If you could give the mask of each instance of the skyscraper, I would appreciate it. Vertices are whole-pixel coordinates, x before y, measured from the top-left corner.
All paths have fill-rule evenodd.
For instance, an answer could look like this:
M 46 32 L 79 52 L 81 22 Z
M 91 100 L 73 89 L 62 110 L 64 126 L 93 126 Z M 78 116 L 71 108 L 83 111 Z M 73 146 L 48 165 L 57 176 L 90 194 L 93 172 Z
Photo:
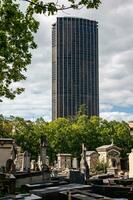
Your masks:
M 82 104 L 86 105 L 88 116 L 99 115 L 99 85 L 98 62 L 98 25 L 96 21 L 78 18 L 62 17 L 57 19 L 57 23 L 53 24 L 52 31 L 52 118 L 53 120 L 59 117 L 74 116 L 77 112 L 79 108 Z

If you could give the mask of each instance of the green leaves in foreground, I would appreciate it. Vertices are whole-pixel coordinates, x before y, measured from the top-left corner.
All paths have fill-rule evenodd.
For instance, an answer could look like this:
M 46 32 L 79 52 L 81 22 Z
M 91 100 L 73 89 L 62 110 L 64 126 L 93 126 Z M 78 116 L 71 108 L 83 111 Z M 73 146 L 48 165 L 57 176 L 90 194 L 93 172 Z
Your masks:
M 0 3 L 0 97 L 6 97 L 12 99 L 14 98 L 16 94 L 19 94 L 25 89 L 21 88 L 16 88 L 11 84 L 25 79 L 24 71 L 26 71 L 28 63 L 29 65 L 31 61 L 31 56 L 30 49 L 32 49 L 36 48 L 36 43 L 35 45 L 33 34 L 37 31 L 39 23 L 30 15 L 22 13 L 19 8 L 19 4 L 17 4 L 15 0 L 14 1 L 10 0 L 1 0 Z
M 29 5 L 28 12 L 33 13 L 31 14 L 36 13 L 40 13 L 40 14 L 42 13 L 50 15 L 56 14 L 59 10 L 64 10 L 72 8 L 75 9 L 80 9 L 82 7 L 86 7 L 88 9 L 98 9 L 99 6 L 101 2 L 100 0 L 81 0 L 77 2 L 76 0 L 70 0 L 66 1 L 66 4 L 62 4 L 64 5 L 58 3 L 58 0 L 56 3 L 52 2 L 46 3 L 44 1 L 36 0 L 25 0 L 30 3 Z

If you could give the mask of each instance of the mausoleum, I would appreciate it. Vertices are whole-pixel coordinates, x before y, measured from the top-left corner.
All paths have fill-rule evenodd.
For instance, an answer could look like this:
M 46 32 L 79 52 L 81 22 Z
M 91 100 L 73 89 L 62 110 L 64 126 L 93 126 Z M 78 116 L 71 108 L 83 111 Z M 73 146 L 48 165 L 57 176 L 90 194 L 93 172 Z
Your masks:
M 109 145 L 104 145 L 97 148 L 96 149 L 99 155 L 99 162 L 102 162 L 107 164 L 108 170 L 107 168 L 108 173 L 115 173 L 120 170 L 120 154 L 121 148 L 120 148 L 116 146 L 113 143 Z

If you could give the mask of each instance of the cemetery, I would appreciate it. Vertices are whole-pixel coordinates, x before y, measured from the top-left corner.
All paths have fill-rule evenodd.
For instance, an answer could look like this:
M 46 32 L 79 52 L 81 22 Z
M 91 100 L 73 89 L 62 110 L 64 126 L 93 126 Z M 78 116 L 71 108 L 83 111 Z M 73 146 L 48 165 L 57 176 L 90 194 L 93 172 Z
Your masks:
M 108 200 L 114 198 L 124 198 L 129 200 L 133 199 L 132 184 L 133 186 L 133 150 L 129 155 L 129 168 L 123 170 L 121 164 L 121 159 L 120 155 L 121 149 L 113 144 L 113 142 L 109 145 L 104 145 L 97 148 L 92 151 L 87 150 L 84 144 L 82 144 L 82 150 L 80 162 L 79 163 L 77 158 L 72 156 L 71 154 L 63 153 L 62 152 L 57 154 L 57 160 L 52 167 L 49 164 L 49 158 L 47 155 L 47 149 L 48 145 L 45 137 L 42 137 L 40 143 L 40 154 L 37 161 L 35 160 L 31 160 L 31 154 L 27 151 L 22 152 L 21 147 L 17 145 L 13 139 L 9 138 L 0 138 L 0 170 L 1 168 L 0 177 L 0 188 L 1 200 L 14 198 L 17 199 L 21 198 L 24 199 L 44 199 L 48 200 L 57 199 L 72 199 L 76 200 L 81 199 L 92 200 L 99 199 L 104 200 Z M 96 170 L 102 163 L 101 169 L 99 168 L 99 173 L 94 173 Z

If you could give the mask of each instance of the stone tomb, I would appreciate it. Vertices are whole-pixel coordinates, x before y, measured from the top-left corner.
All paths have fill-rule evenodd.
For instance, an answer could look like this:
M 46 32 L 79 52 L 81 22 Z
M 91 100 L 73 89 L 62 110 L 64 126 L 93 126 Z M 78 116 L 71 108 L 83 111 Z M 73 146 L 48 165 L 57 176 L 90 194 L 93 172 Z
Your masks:
M 86 151 L 86 160 L 89 167 L 90 171 L 94 171 L 92 170 L 95 169 L 98 163 L 99 155 L 96 151 Z
M 120 153 L 121 149 L 120 148 L 116 146 L 113 143 L 109 145 L 104 145 L 100 147 L 99 147 L 96 149 L 99 155 L 99 162 L 102 162 L 106 164 L 107 166 L 107 172 L 112 174 L 116 174 L 119 170 L 120 172 Z
M 0 167 L 1 167 L 6 165 L 6 161 L 11 158 L 12 158 L 12 154 L 14 142 L 14 140 L 10 138 L 0 138 Z
M 60 170 L 70 169 L 72 165 L 72 158 L 71 154 L 57 154 L 57 158 L 58 168 Z
M 30 170 L 30 153 L 27 151 L 26 151 L 23 153 L 19 152 L 17 155 L 16 160 L 15 158 L 16 170 L 18 171 L 29 172 Z

